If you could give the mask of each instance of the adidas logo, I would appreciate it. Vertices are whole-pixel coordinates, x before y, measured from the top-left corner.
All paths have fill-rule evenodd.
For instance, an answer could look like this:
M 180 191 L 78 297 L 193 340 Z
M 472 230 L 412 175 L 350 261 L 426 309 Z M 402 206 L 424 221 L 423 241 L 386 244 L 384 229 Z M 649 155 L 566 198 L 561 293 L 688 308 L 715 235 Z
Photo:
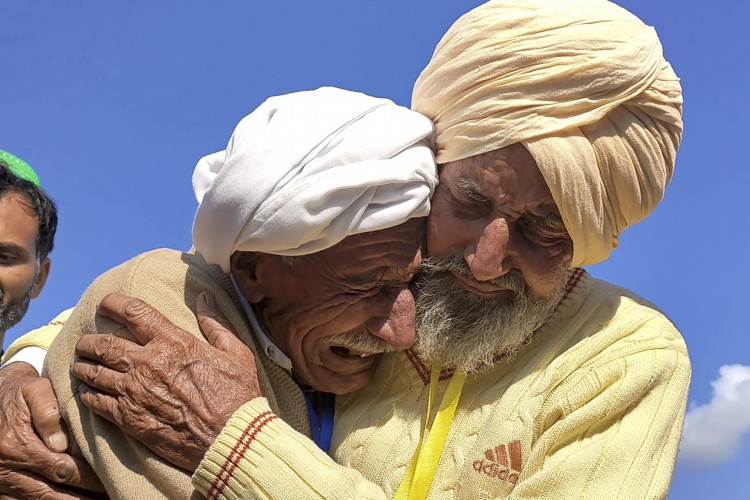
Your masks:
M 519 440 L 515 440 L 508 443 L 507 450 L 505 444 L 501 444 L 485 451 L 485 459 L 481 459 L 474 461 L 473 466 L 474 470 L 480 473 L 515 485 L 522 467 L 521 444 Z

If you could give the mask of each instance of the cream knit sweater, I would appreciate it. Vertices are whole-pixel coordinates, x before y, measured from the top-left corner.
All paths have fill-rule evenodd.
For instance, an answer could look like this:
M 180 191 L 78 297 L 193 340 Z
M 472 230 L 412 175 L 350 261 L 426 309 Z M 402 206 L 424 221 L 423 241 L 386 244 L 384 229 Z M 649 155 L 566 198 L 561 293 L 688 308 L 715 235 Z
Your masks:
M 469 377 L 429 497 L 434 498 L 664 498 L 667 492 L 682 425 L 691 370 L 684 342 L 674 326 L 648 302 L 622 289 L 594 279 L 578 269 L 570 277 L 567 295 L 553 317 L 514 358 L 500 361 L 494 370 L 479 377 Z M 339 466 L 307 439 L 277 417 L 264 397 L 249 402 L 236 412 L 193 476 L 195 489 L 214 498 L 388 498 L 394 495 L 418 441 L 427 401 L 429 369 L 411 352 L 389 355 L 379 366 L 375 381 L 365 390 L 338 401 L 332 452 Z M 149 275 L 162 266 L 176 264 L 186 278 L 183 257 L 173 252 L 154 252 L 145 261 L 153 266 L 136 266 L 143 256 L 124 266 Z M 26 345 L 46 346 L 60 323 L 56 321 L 50 327 L 26 335 L 6 355 Z M 110 272 L 110 286 L 131 294 L 135 289 L 122 281 L 122 273 Z M 209 277 L 200 273 L 202 285 L 224 281 L 219 272 Z M 151 455 L 129 440 L 128 455 Z M 147 472 L 163 471 L 166 465 L 152 457 Z M 118 482 L 124 493 L 138 494 L 134 484 Z M 151 301 L 161 285 L 148 292 Z
M 626 290 L 592 278 L 580 269 L 571 273 L 566 296 L 549 322 L 511 359 L 501 360 L 491 372 L 468 378 L 428 497 L 438 499 L 529 498 L 560 499 L 663 498 L 667 495 L 682 427 L 691 369 L 684 341 L 672 323 L 652 305 Z M 239 409 L 210 449 L 192 479 L 196 488 L 211 497 L 240 498 L 391 498 L 395 493 L 417 445 L 427 404 L 429 369 L 410 351 L 387 355 L 379 366 L 374 380 L 366 389 L 338 400 L 332 447 L 333 460 L 272 413 L 263 399 L 251 401 Z M 451 374 L 445 372 L 439 389 L 444 392 Z

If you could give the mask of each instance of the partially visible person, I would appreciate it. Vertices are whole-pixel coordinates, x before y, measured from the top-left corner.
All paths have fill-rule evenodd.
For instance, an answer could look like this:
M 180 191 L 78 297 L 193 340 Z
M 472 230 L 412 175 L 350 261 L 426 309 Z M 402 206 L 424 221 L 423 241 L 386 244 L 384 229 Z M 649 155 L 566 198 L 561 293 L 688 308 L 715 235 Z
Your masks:
M 89 287 L 49 350 L 45 365 L 79 456 L 89 461 L 111 498 L 186 498 L 197 495 L 188 471 L 194 469 L 229 417 L 249 400 L 264 416 L 254 423 L 261 428 L 278 417 L 325 449 L 332 432 L 333 394 L 344 394 L 367 386 L 383 352 L 408 348 L 414 344 L 414 300 L 408 285 L 420 264 L 429 200 L 438 181 L 431 147 L 432 123 L 423 116 L 388 101 L 338 89 L 322 89 L 271 98 L 239 123 L 225 151 L 200 160 L 193 179 L 199 205 L 193 229 L 195 255 L 165 249 L 147 252 L 103 274 Z M 184 413 L 222 415 L 206 425 L 195 419 L 183 428 L 186 438 L 176 447 L 153 443 L 148 449 L 117 427 L 125 423 L 112 415 L 109 422 L 86 407 L 82 401 L 94 399 L 112 407 L 118 401 L 71 377 L 70 366 L 76 347 L 95 340 L 82 334 L 96 330 L 114 334 L 101 357 L 121 353 L 149 363 L 154 370 L 128 369 L 128 359 L 113 360 L 117 370 L 101 369 L 90 360 L 77 363 L 78 375 L 96 378 L 98 389 L 109 385 L 147 390 L 161 401 L 137 404 L 144 423 L 159 417 L 176 423 Z M 185 383 L 183 395 L 191 394 L 199 406 L 171 404 L 176 396 L 162 389 L 176 376 Z M 212 302 L 227 318 L 233 333 L 219 337 L 209 314 Z M 204 370 L 206 363 L 220 364 L 220 376 L 232 378 L 232 394 L 222 392 L 217 373 Z M 133 338 L 116 320 L 149 325 L 149 333 Z M 144 301 L 158 308 L 167 318 L 157 317 Z M 164 454 L 172 458 L 175 466 L 161 459 Z
M 19 158 L 5 151 L 0 150 L 0 345 L 2 345 L 6 331 L 20 321 L 27 312 L 30 301 L 40 295 L 48 276 L 51 263 L 48 255 L 52 251 L 57 224 L 57 210 L 53 201 L 42 189 L 37 175 L 29 165 Z
M 68 444 L 67 436 L 59 414 L 56 399 L 49 380 L 38 376 L 44 355 L 43 347 L 49 344 L 59 328 L 54 323 L 36 333 L 36 341 L 24 350 L 25 340 L 16 341 L 6 354 L 16 354 L 10 363 L 7 356 L 3 356 L 4 366 L 0 371 L 0 386 L 2 390 L 0 409 L 0 475 L 0 495 L 8 495 L 17 498 L 55 494 L 60 498 L 80 498 L 80 488 L 90 488 L 88 484 L 81 480 L 81 470 L 89 471 L 86 464 L 65 454 Z M 58 219 L 56 204 L 42 188 L 38 176 L 28 163 L 8 152 L 0 150 L 0 346 L 7 330 L 20 321 L 26 313 L 30 302 L 40 294 L 48 277 L 51 264 L 49 255 L 53 248 Z M 63 313 L 54 321 L 63 321 L 67 314 Z M 14 422 L 25 422 L 24 426 L 15 426 Z

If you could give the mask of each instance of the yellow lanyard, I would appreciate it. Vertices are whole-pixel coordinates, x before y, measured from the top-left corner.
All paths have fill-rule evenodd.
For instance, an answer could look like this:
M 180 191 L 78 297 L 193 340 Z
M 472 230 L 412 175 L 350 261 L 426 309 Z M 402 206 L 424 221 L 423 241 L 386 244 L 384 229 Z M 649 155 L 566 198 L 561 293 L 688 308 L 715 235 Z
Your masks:
M 410 465 L 395 495 L 395 500 L 418 500 L 425 499 L 429 490 L 453 420 L 456 409 L 465 380 L 465 375 L 458 373 L 454 374 L 444 395 L 432 426 L 428 429 L 427 424 L 431 414 L 432 403 L 436 396 L 441 369 L 433 365 L 431 374 L 427 414 L 425 420 L 425 428 L 411 461 Z

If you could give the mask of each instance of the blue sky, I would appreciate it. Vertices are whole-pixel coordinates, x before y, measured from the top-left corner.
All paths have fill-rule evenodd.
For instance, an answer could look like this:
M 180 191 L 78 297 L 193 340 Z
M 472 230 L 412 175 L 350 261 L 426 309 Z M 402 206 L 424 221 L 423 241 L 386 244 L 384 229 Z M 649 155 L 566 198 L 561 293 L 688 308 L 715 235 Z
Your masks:
M 448 0 L 288 2 L 174 2 L 15 2 L 0 0 L 2 23 L 0 34 L 0 148 L 14 152 L 35 166 L 45 186 L 58 202 L 61 218 L 50 280 L 22 323 L 8 332 L 5 344 L 73 304 L 93 277 L 140 252 L 157 247 L 188 248 L 195 205 L 189 180 L 197 158 L 223 148 L 237 121 L 269 96 L 329 84 L 409 103 L 412 85 L 441 36 L 454 20 L 480 2 Z M 622 235 L 621 246 L 608 262 L 589 269 L 596 276 L 630 288 L 660 306 L 684 333 L 692 356 L 693 378 L 690 396 L 693 434 L 677 469 L 670 498 L 746 498 L 750 489 L 750 441 L 742 438 L 750 422 L 750 342 L 749 272 L 747 263 L 750 170 L 743 149 L 750 144 L 750 128 L 744 115 L 749 109 L 750 49 L 745 24 L 750 8 L 743 2 L 688 2 L 673 0 L 620 0 L 621 4 L 658 29 L 667 57 L 682 80 L 685 102 L 685 134 L 674 177 L 663 203 L 649 219 Z

